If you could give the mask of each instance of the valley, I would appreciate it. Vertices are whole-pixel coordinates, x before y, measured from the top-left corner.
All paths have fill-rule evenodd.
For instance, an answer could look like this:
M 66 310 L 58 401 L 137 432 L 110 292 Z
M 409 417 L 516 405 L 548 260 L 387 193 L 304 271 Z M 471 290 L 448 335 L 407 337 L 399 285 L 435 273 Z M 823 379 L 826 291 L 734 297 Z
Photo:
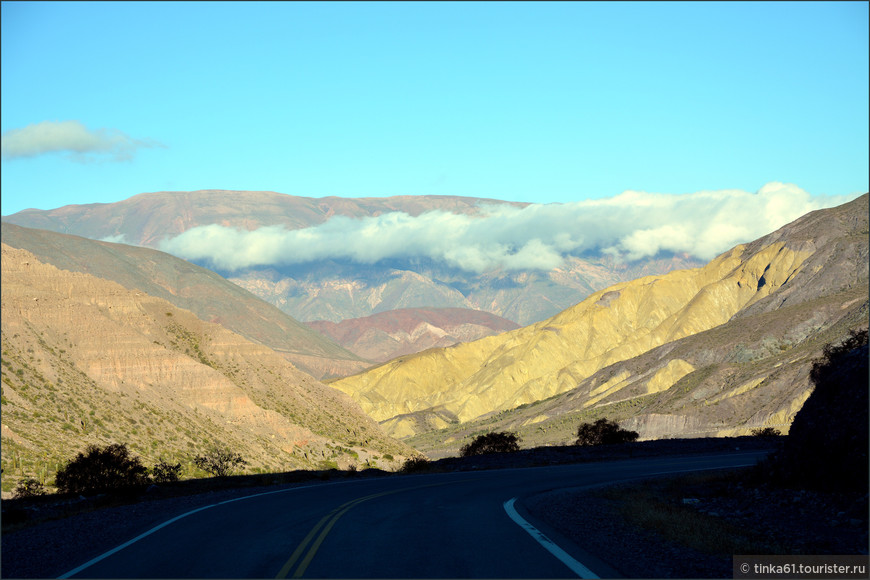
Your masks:
M 357 200 L 323 199 L 316 206 L 291 196 L 251 195 L 261 211 L 239 222 L 245 203 L 208 206 L 201 191 L 190 195 L 144 194 L 110 206 L 72 206 L 46 212 L 31 210 L 3 218 L 3 447 L 4 491 L 28 475 L 46 482 L 61 463 L 88 443 L 127 442 L 133 451 L 152 463 L 160 459 L 183 462 L 186 477 L 197 474 L 191 456 L 220 441 L 234 445 L 250 460 L 249 473 L 298 469 L 376 467 L 392 469 L 420 451 L 433 459 L 451 456 L 477 435 L 493 431 L 516 431 L 525 447 L 571 444 L 579 423 L 607 417 L 649 439 L 743 435 L 767 426 L 784 432 L 810 392 L 809 370 L 825 346 L 868 324 L 867 195 L 839 207 L 813 212 L 755 241 L 741 244 L 702 265 L 687 256 L 658 257 L 636 263 L 569 257 L 555 270 L 469 274 L 419 259 L 412 270 L 393 260 L 368 269 L 361 264 L 329 262 L 297 267 L 311 282 L 304 291 L 292 290 L 286 272 L 265 268 L 228 280 L 213 271 L 154 249 L 16 225 L 12 221 L 158 246 L 166 231 L 180 232 L 213 219 L 240 227 L 321 222 L 331 215 L 374 215 L 392 209 L 422 213 L 437 206 L 473 214 L 480 200 L 400 198 Z M 309 315 L 329 314 L 302 322 L 287 314 L 287 295 L 302 295 Z M 535 319 L 529 304 L 560 311 L 526 326 L 492 311 L 510 311 L 519 319 Z M 164 203 L 179 217 L 166 220 Z
M 617 416 L 644 438 L 747 434 L 751 429 L 775 425 L 783 432 L 809 393 L 808 370 L 825 344 L 867 324 L 868 308 L 867 195 L 841 207 L 812 213 L 763 238 L 724 253 L 704 267 L 615 285 L 544 322 L 492 337 L 396 359 L 357 375 L 331 383 L 351 396 L 392 435 L 402 437 L 426 452 L 454 453 L 473 434 L 500 428 L 519 429 L 533 444 L 564 444 L 581 417 Z

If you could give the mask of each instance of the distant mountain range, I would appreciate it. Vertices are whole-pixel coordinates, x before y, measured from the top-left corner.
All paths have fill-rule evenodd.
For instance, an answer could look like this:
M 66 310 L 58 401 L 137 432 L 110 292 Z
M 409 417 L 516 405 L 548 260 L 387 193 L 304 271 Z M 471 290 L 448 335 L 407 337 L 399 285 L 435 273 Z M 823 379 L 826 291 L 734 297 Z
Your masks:
M 368 265 L 340 259 L 325 259 L 290 265 L 246 267 L 240 270 L 223 270 L 203 260 L 197 260 L 300 321 L 324 320 L 333 322 L 364 317 L 390 310 L 412 308 L 460 308 L 485 311 L 524 325 L 545 319 L 605 287 L 640 276 L 703 264 L 687 255 L 664 255 L 638 262 L 623 262 L 603 253 L 581 257 L 569 256 L 561 266 L 551 270 L 513 270 L 493 269 L 477 273 L 450 266 L 436 260 L 416 258 L 381 260 Z M 3 222 L 101 240 L 118 241 L 160 249 L 163 242 L 199 226 L 217 225 L 249 231 L 276 226 L 293 230 L 319 225 L 336 216 L 359 219 L 398 212 L 413 216 L 435 211 L 474 216 L 479 214 L 481 205 L 520 208 L 529 205 L 488 199 L 441 196 L 406 196 L 352 199 L 335 197 L 307 198 L 274 193 L 209 190 L 205 191 L 144 193 L 116 203 L 67 206 L 52 210 L 25 210 L 3 218 Z
M 13 477 L 51 477 L 57 468 L 88 444 L 125 443 L 149 465 L 160 459 L 184 464 L 187 475 L 195 473 L 191 459 L 217 443 L 243 455 L 253 472 L 371 465 L 394 468 L 414 451 L 389 437 L 348 397 L 300 371 L 282 354 L 260 342 L 251 341 L 219 324 L 208 322 L 164 299 L 87 273 L 59 269 L 27 251 L 2 243 L 2 455 L 4 491 Z M 131 255 L 146 259 L 152 250 L 115 248 L 86 240 L 69 248 L 72 253 L 87 248 L 116 253 L 115 265 L 135 279 L 140 275 L 125 262 Z M 225 316 L 250 317 L 248 329 L 270 328 L 257 319 L 263 314 L 241 290 L 233 306 L 226 304 Z M 203 275 L 194 268 L 172 273 L 194 283 Z M 303 326 L 300 335 L 287 332 L 288 347 L 294 348 L 293 339 L 317 337 Z M 170 271 L 159 268 L 152 272 L 155 285 Z M 274 309 L 271 324 L 284 324 Z M 50 244 L 59 235 L 49 233 L 44 240 Z M 142 267 L 162 265 L 159 259 Z
M 363 318 L 345 320 L 339 323 L 324 321 L 313 321 L 306 324 L 361 357 L 378 362 L 383 362 L 397 357 L 422 351 L 430 348 L 449 346 L 457 343 L 470 341 L 518 328 L 516 323 L 485 312 L 454 308 L 429 309 L 425 308 L 397 309 Z
M 809 393 L 808 371 L 825 344 L 845 337 L 849 329 L 868 326 L 868 195 L 841 206 L 811 213 L 765 237 L 725 252 L 703 267 L 636 279 L 601 290 L 553 317 L 521 329 L 467 343 L 405 356 L 331 384 L 353 397 L 392 434 L 431 454 L 453 453 L 474 433 L 503 428 L 518 429 L 529 445 L 570 442 L 580 420 L 605 416 L 619 420 L 646 438 L 746 433 L 756 427 L 773 426 L 784 431 Z
M 278 225 L 299 229 L 336 215 L 371 216 L 395 210 L 417 215 L 432 210 L 475 216 L 480 203 L 505 203 L 465 198 L 308 199 L 269 193 L 211 192 L 144 194 L 119 203 L 25 211 L 5 218 L 2 225 L 3 461 L 5 475 L 44 472 L 88 442 L 126 442 L 145 457 L 185 460 L 211 442 L 227 441 L 244 452 L 260 470 L 359 464 L 392 466 L 418 448 L 433 457 L 454 453 L 476 433 L 509 429 L 519 432 L 526 446 L 570 442 L 580 421 L 611 417 L 648 438 L 738 434 L 769 425 L 785 431 L 809 393 L 808 370 L 825 347 L 868 323 L 868 195 L 835 208 L 813 212 L 753 242 L 737 246 L 702 266 L 687 256 L 672 255 L 635 263 L 569 257 L 554 270 L 468 272 L 426 259 L 382 260 L 370 265 L 338 260 L 244 270 L 230 281 L 208 269 L 150 248 L 96 240 L 102 238 L 158 247 L 163 239 L 206 223 L 252 229 Z M 303 324 L 287 312 L 302 312 Z

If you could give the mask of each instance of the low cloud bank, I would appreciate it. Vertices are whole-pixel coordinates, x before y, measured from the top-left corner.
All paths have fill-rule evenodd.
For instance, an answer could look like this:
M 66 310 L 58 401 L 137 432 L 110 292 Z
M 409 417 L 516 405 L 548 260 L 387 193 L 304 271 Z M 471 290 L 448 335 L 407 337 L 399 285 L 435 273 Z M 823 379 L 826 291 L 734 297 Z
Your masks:
M 155 141 L 147 139 L 136 139 L 116 129 L 104 129 L 89 130 L 79 121 L 45 121 L 17 129 L 9 130 L 0 137 L 0 152 L 3 160 L 34 157 L 45 154 L 62 152 L 68 153 L 71 160 L 78 162 L 90 162 L 99 158 L 95 156 L 107 156 L 114 161 L 130 161 L 139 148 L 166 147 Z
M 791 184 L 769 183 L 755 193 L 736 190 L 708 191 L 679 195 L 627 191 L 612 198 L 561 204 L 534 204 L 523 208 L 494 204 L 481 207 L 481 215 L 469 216 L 434 210 L 415 217 L 399 212 L 360 219 L 337 216 L 318 226 L 290 231 L 280 226 L 263 227 L 254 231 L 243 231 L 214 224 L 193 228 L 161 244 L 161 249 L 185 259 L 209 261 L 219 269 L 231 271 L 249 267 L 289 265 L 329 259 L 348 259 L 367 265 L 383 259 L 426 257 L 477 273 L 495 270 L 550 270 L 562 264 L 565 256 L 595 250 L 623 259 L 636 260 L 662 252 L 687 253 L 706 261 L 739 243 L 748 242 L 773 231 L 808 212 L 845 203 L 856 196 L 813 196 Z

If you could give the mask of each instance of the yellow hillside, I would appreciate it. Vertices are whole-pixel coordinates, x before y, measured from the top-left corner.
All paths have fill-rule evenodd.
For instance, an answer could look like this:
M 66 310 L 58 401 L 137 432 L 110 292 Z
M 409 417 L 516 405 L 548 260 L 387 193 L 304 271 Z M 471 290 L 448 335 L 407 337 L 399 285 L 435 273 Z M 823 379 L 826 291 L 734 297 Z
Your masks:
M 701 268 L 642 278 L 599 291 L 580 303 L 547 320 L 511 332 L 443 349 L 435 349 L 395 360 L 361 374 L 335 382 L 331 385 L 351 395 L 370 416 L 380 421 L 395 418 L 384 426 L 396 437 L 413 434 L 414 420 L 397 417 L 437 407 L 463 422 L 570 390 L 584 379 L 610 364 L 637 356 L 663 344 L 721 325 L 729 320 L 735 313 L 777 290 L 798 270 L 811 251 L 790 250 L 783 242 L 773 243 L 748 256 L 746 246 L 738 246 Z M 676 363 L 649 383 L 650 392 L 664 390 L 692 369 L 687 363 Z

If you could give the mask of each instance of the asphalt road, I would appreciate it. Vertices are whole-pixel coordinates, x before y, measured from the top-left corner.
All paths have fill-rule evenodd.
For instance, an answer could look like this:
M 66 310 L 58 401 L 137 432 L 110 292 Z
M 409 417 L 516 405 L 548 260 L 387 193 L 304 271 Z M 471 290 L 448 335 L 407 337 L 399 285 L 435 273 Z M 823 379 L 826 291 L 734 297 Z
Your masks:
M 523 498 L 548 490 L 592 486 L 662 474 L 755 464 L 765 453 L 737 452 L 705 456 L 665 457 L 547 467 L 391 477 L 287 488 L 217 504 L 184 514 L 111 551 L 66 573 L 63 577 L 104 578 L 272 578 L 277 577 L 386 578 L 529 578 L 610 577 L 618 572 L 544 526 L 522 508 Z M 542 534 L 556 541 L 548 544 Z

